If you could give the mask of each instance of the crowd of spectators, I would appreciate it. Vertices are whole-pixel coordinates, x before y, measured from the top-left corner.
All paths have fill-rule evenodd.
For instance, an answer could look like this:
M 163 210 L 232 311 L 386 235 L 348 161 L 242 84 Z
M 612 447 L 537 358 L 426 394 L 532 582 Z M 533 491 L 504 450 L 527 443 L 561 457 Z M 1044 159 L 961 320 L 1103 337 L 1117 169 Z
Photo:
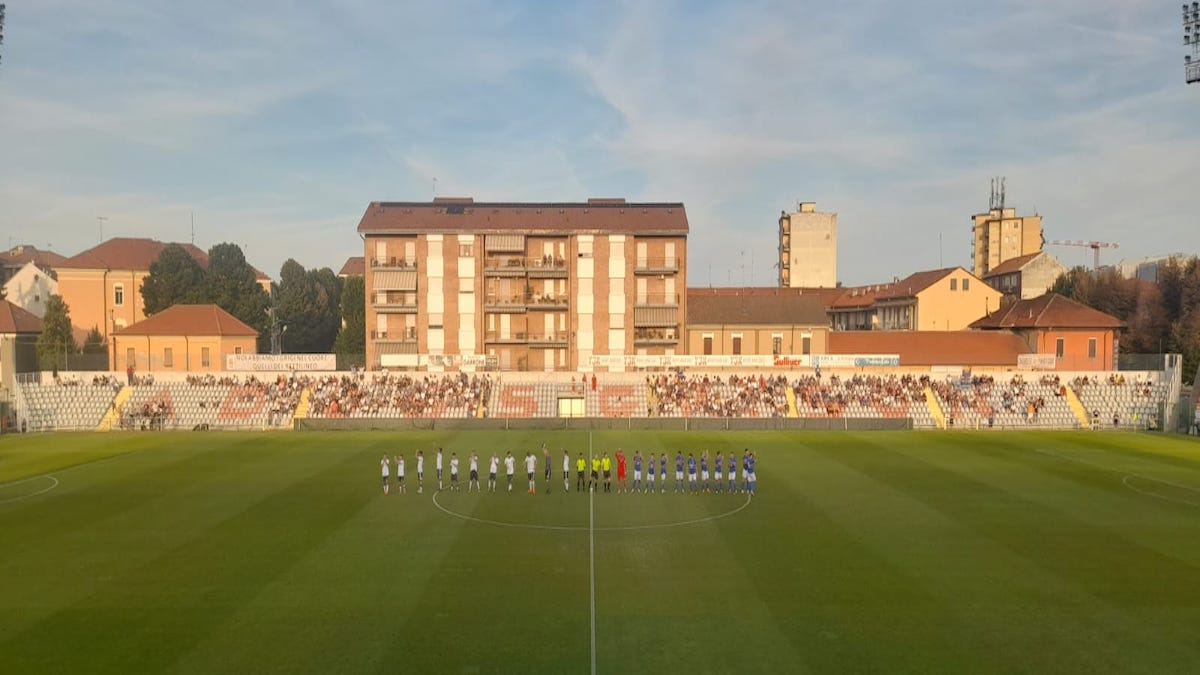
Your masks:
M 791 385 L 796 397 L 798 412 L 802 415 L 822 414 L 836 416 L 844 414 L 847 407 L 852 405 L 882 413 L 893 411 L 907 411 L 913 401 L 924 401 L 924 389 L 929 381 L 927 375 L 917 378 L 907 374 L 901 376 L 889 375 L 885 376 L 856 374 L 844 380 L 835 374 L 823 379 L 817 374 L 800 377 Z
M 786 390 L 788 383 L 785 376 L 748 376 L 730 375 L 726 380 L 716 375 L 705 375 L 693 377 L 678 372 L 673 374 L 647 376 L 646 383 L 651 390 L 657 408 L 654 412 L 660 416 L 705 417 L 782 417 L 788 414 Z
M 448 411 L 467 417 L 477 416 L 481 407 L 486 407 L 491 391 L 491 380 L 489 375 L 448 374 L 440 376 L 430 374 L 418 377 L 402 374 L 360 372 L 348 375 L 331 375 L 313 379 L 309 413 L 313 417 L 441 417 Z

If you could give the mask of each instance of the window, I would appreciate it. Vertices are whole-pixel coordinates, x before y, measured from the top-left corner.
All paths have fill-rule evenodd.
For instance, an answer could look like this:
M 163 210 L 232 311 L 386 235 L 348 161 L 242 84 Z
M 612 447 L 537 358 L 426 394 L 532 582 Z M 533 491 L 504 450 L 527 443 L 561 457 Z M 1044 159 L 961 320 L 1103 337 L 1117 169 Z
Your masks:
M 962 283 L 961 287 L 963 291 L 968 291 L 969 289 L 969 282 L 970 282 L 969 278 L 964 278 L 963 280 L 962 278 Z
M 444 314 L 440 313 L 430 313 L 428 316 L 428 324 L 430 329 L 439 329 L 443 328 Z
M 952 291 L 956 291 L 957 289 L 957 279 L 952 278 L 951 280 L 950 278 L 950 290 Z
M 802 354 L 807 355 L 811 353 L 811 342 L 812 338 L 809 336 L 802 336 Z
M 473 244 L 465 243 L 459 243 L 459 257 L 473 257 Z
M 210 347 L 201 347 L 201 367 L 207 368 L 211 366 L 210 357 Z
M 114 289 L 113 302 L 114 306 L 123 306 L 124 302 L 124 289 L 123 284 L 115 284 Z
M 732 338 L 732 355 L 742 355 L 742 335 L 734 335 Z
M 173 367 L 173 349 L 169 347 L 164 348 L 163 365 L 168 368 Z
M 1095 359 L 1097 355 L 1097 338 L 1093 337 L 1088 339 L 1088 359 Z
M 1064 338 L 1060 337 L 1056 338 L 1056 342 L 1055 353 L 1057 358 L 1063 358 L 1065 351 Z
M 772 336 L 772 355 L 780 355 L 782 352 L 782 336 Z
M 243 353 L 242 348 L 242 347 L 238 346 L 240 347 L 235 347 L 234 353 L 239 355 Z
M 703 336 L 703 355 L 712 355 L 713 351 L 713 337 L 710 333 Z
M 128 367 L 136 367 L 136 359 L 135 357 L 136 353 L 134 348 L 127 348 L 126 358 Z

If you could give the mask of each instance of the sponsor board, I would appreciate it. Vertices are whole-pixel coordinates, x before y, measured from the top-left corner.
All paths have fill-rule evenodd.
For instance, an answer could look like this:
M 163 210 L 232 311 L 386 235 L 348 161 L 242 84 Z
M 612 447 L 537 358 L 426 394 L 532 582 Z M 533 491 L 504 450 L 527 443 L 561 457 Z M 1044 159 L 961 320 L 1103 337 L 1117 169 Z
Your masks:
M 335 354 L 226 354 L 226 371 L 235 371 L 283 372 L 288 371 L 334 371 L 338 368 Z
M 1057 365 L 1057 357 L 1053 354 L 1018 354 L 1017 364 L 1019 368 L 1038 370 L 1054 370 Z

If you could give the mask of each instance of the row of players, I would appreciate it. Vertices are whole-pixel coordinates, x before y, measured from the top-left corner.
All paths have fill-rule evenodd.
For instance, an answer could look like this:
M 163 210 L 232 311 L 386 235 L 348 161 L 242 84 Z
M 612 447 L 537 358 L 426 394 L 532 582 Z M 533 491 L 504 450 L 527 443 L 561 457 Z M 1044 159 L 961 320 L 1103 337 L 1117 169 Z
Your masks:
M 704 450 L 698 459 L 692 452 L 685 459 L 681 451 L 676 454 L 674 492 L 721 492 L 726 484 L 728 492 L 756 493 L 756 455 L 746 448 L 741 457 L 742 483 L 738 483 L 738 458 L 731 452 L 727 459 L 718 451 L 713 461 L 713 482 L 710 483 L 709 452 Z M 627 482 L 627 456 L 619 448 L 615 453 L 617 473 L 617 492 L 655 492 L 656 475 L 661 475 L 661 493 L 667 492 L 668 458 L 664 452 L 658 458 L 659 472 L 655 471 L 656 456 L 649 452 L 645 459 L 638 450 L 631 459 L 634 466 L 632 487 Z M 589 462 L 581 451 L 575 461 L 576 477 L 576 491 L 593 491 L 601 484 L 604 492 L 612 492 L 612 460 L 607 453 L 591 456 L 590 480 L 585 480 Z M 490 457 L 488 491 L 495 492 L 499 465 L 503 460 L 508 491 L 512 492 L 516 461 L 510 450 L 502 460 L 495 454 Z M 466 491 L 482 491 L 479 479 L 478 455 L 472 451 L 469 457 L 469 480 Z M 537 461 L 535 453 L 527 452 L 523 460 L 528 478 L 528 494 L 536 493 L 535 477 Z M 397 486 L 401 494 L 406 493 L 404 456 L 398 455 L 394 458 Z M 459 491 L 459 460 L 456 453 L 450 453 L 450 490 Z M 571 460 L 567 451 L 563 449 L 562 464 L 563 491 L 570 492 Z M 385 453 L 381 460 L 384 495 L 388 495 L 392 461 Z M 543 446 L 546 493 L 552 492 L 551 453 Z M 424 460 L 423 451 L 416 451 L 416 467 L 419 493 L 423 492 Z M 443 453 L 440 447 L 436 454 L 435 467 L 439 490 L 443 489 Z M 684 484 L 685 466 L 687 479 Z

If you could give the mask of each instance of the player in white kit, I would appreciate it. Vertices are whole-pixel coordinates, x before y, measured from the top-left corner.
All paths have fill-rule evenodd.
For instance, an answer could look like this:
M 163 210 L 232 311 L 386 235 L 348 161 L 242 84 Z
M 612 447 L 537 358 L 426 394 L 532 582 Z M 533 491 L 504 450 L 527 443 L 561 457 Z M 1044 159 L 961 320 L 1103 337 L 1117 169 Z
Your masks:
M 480 491 L 480 487 L 478 475 L 478 458 L 476 453 L 472 452 L 470 456 L 469 465 L 470 474 L 469 477 L 468 492 L 471 492 L 472 487 L 478 492 Z
M 535 494 L 535 483 L 534 476 L 536 469 L 536 457 L 530 452 L 528 452 L 525 459 L 525 463 L 527 471 L 529 483 L 529 494 Z
M 458 482 L 459 468 L 459 461 L 456 454 L 452 452 L 452 456 L 450 462 L 450 470 L 451 490 L 458 491 L 460 486 Z
M 438 489 L 439 491 L 443 489 L 443 457 L 442 450 L 440 447 L 437 449 L 435 465 L 436 475 L 438 482 Z
M 570 460 L 569 453 L 563 448 L 563 469 L 564 491 L 565 493 L 569 493 L 570 476 Z
M 496 477 L 499 461 L 497 456 L 494 452 L 490 458 L 489 477 L 489 492 L 494 492 L 496 485 Z
M 387 495 L 389 491 L 389 460 L 388 455 L 384 454 L 381 461 L 383 489 L 383 493 Z
M 397 455 L 395 458 L 396 476 L 398 485 L 398 492 L 403 495 L 406 492 L 405 481 L 405 458 L 401 455 Z
M 515 472 L 515 459 L 512 455 L 511 451 L 508 451 L 504 460 L 508 487 L 508 492 L 512 492 L 514 474 Z
M 418 490 L 419 494 L 423 492 L 423 468 L 424 462 L 423 451 L 418 450 L 416 454 L 417 464 Z

